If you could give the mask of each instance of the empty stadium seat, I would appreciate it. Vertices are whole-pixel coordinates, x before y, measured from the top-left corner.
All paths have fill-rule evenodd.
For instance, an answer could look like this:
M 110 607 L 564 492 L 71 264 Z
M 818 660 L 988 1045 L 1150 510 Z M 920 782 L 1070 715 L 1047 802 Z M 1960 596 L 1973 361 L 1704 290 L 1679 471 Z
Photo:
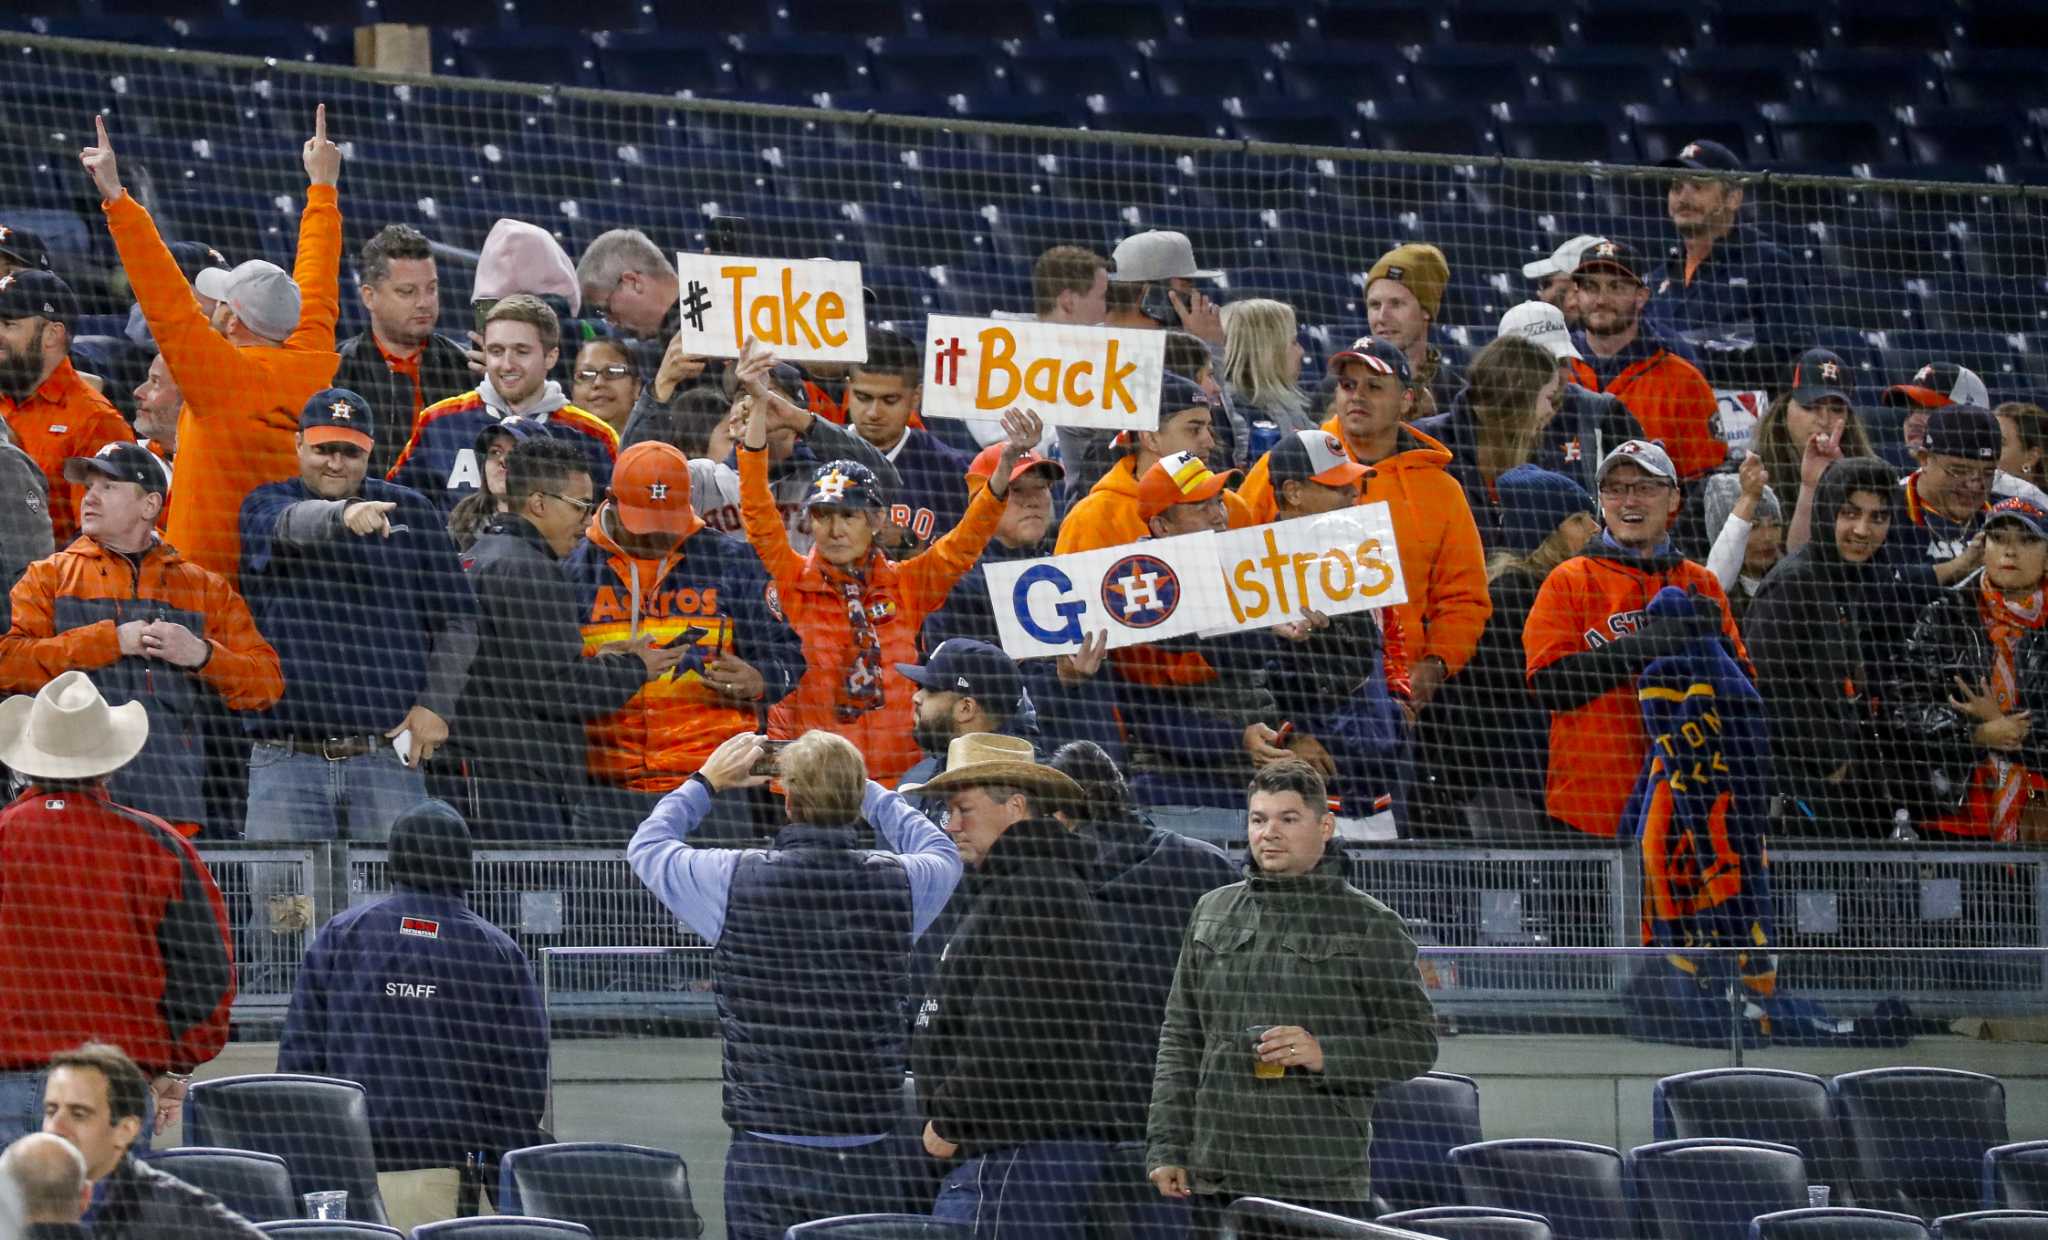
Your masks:
M 971 1237 L 975 1230 L 967 1224 L 908 1214 L 862 1214 L 817 1220 L 793 1226 L 786 1230 L 787 1240 L 942 1240 L 948 1237 Z
M 1626 1240 L 1632 1233 L 1624 1185 L 1622 1155 L 1610 1147 L 1575 1141 L 1540 1139 L 1508 1139 L 1458 1146 L 1447 1155 L 1462 1183 L 1468 1204 L 1503 1207 L 1539 1215 L 1548 1221 L 1557 1240 Z
M 1373 1240 L 1384 1233 L 1370 1224 L 1303 1207 L 1255 1197 L 1238 1198 L 1226 1210 L 1220 1234 L 1221 1240 L 1266 1240 L 1283 1235 L 1293 1240 Z
M 776 7 L 787 31 L 792 35 L 825 36 L 846 39 L 885 37 L 906 33 L 907 16 L 903 0 L 778 0 Z
M 496 1204 L 506 1212 L 581 1222 L 604 1240 L 691 1240 L 703 1234 L 704 1224 L 693 1204 L 687 1168 L 680 1156 L 665 1150 L 625 1144 L 586 1142 L 531 1147 L 506 1153 L 500 1164 L 500 1186 Z
M 596 55 L 597 74 L 606 89 L 666 95 L 689 93 L 706 96 L 728 89 L 731 51 L 707 37 L 651 32 L 607 40 Z
M 592 1235 L 590 1229 L 578 1223 L 544 1218 L 499 1215 L 484 1217 L 462 1218 L 422 1224 L 413 1229 L 413 1240 L 588 1240 Z
M 867 85 L 864 53 L 858 44 L 843 39 L 798 37 L 778 40 L 752 39 L 730 59 L 735 87 L 743 93 L 810 95 L 822 92 L 845 92 L 860 89 Z
M 1862 108 L 1878 114 L 1900 106 L 1936 104 L 1941 101 L 1942 79 L 1935 61 L 1926 55 L 1847 49 L 1827 49 L 1814 54 L 1802 74 L 1809 94 L 1819 105 L 1837 108 Z
M 262 1073 L 195 1082 L 189 1090 L 184 1117 L 184 1135 L 197 1145 L 277 1154 L 290 1169 L 293 1194 L 339 1190 L 348 1191 L 350 1212 L 359 1219 L 382 1223 L 386 1217 L 376 1178 L 376 1167 L 363 1088 L 354 1082 L 319 1077 Z
M 511 8 L 513 18 L 519 26 L 536 28 L 617 31 L 636 30 L 647 25 L 654 10 L 650 0 L 517 0 Z M 475 17 L 466 19 L 466 24 L 474 24 Z
M 405 1233 L 384 1224 L 350 1220 L 319 1220 L 291 1219 L 258 1224 L 258 1229 L 266 1235 L 288 1237 L 292 1240 L 404 1240 Z
M 1492 1207 L 1470 1206 L 1440 1206 L 1381 1215 L 1377 1221 L 1381 1224 L 1446 1240 L 1551 1240 L 1551 1230 L 1546 1220 L 1535 1214 Z
M 1982 1205 L 1986 1209 L 2008 1209 L 2039 1210 L 2048 1209 L 2048 1140 L 1997 1145 L 1984 1155 Z
M 1719 109 L 1733 103 L 1746 105 L 1788 101 L 1797 97 L 1800 80 L 1800 67 L 1796 55 L 1788 50 L 1743 48 L 1731 49 L 1695 50 L 1675 65 L 1671 73 L 1675 95 L 1688 104 Z
M 1105 43 L 1022 45 L 1005 65 L 1012 89 L 1023 94 L 1074 99 L 1092 95 L 1123 95 L 1143 92 L 1143 67 L 1134 50 L 1124 44 Z
M 1944 50 L 1963 35 L 1958 13 L 1951 5 L 1923 0 L 1860 0 L 1842 7 L 1836 14 L 1832 32 L 1840 46 L 1854 48 L 1929 51 Z
M 1030 0 L 918 0 L 918 20 L 927 35 L 946 38 L 1018 39 L 1035 37 L 1042 32 L 1038 6 Z
M 1662 1141 L 1632 1149 L 1625 1159 L 1628 1191 L 1642 1240 L 1747 1240 L 1752 1219 L 1758 1215 L 1799 1208 L 1807 1202 L 1807 1170 L 1799 1151 L 1789 1146 L 1722 1138 Z
M 300 1198 L 294 1194 L 289 1170 L 281 1156 L 253 1151 L 210 1147 L 184 1147 L 150 1151 L 143 1159 L 152 1166 L 209 1193 L 246 1220 L 259 1221 L 297 1218 L 301 1213 Z
M 1702 1070 L 1664 1077 L 1652 1089 L 1652 1133 L 1658 1142 L 1692 1138 L 1735 1138 L 1788 1146 L 1801 1152 L 1814 1183 L 1826 1183 L 1843 1193 L 1847 1187 L 1840 1165 L 1841 1149 L 1839 1131 L 1823 1078 L 1804 1073 L 1770 1069 L 1728 1068 Z
M 1375 1098 L 1370 1155 L 1374 1193 L 1393 1211 L 1458 1204 L 1463 1198 L 1457 1173 L 1445 1160 L 1452 1148 L 1482 1141 L 1478 1083 L 1470 1077 L 1436 1071 L 1380 1089 Z
M 1769 128 L 1778 158 L 1784 164 L 1838 167 L 1878 163 L 1895 156 L 1898 146 L 1865 111 L 1854 109 L 1787 108 L 1770 110 Z
M 1454 45 L 1422 49 L 1406 73 L 1414 98 L 1429 104 L 1467 106 L 1477 103 L 1496 103 L 1506 100 L 1519 100 L 1534 91 L 1534 75 L 1526 55 L 1495 48 Z
M 1704 7 L 1689 0 L 1585 0 L 1578 21 L 1579 32 L 1582 42 L 1599 45 L 1675 49 L 1691 48 L 1702 38 Z
M 896 39 L 886 40 L 870 58 L 870 83 L 877 91 L 898 92 L 926 91 L 942 95 L 984 93 L 1007 78 L 995 74 L 1000 62 L 992 63 L 984 45 L 966 40 L 940 40 L 918 41 Z
M 1923 164 L 1967 164 L 1983 167 L 2018 163 L 2025 159 L 2038 160 L 2040 156 L 2027 133 L 2010 113 L 1997 109 L 1915 108 L 1909 113 L 1902 134 L 1903 150 L 1916 162 Z
M 2048 1240 L 2048 1212 L 2020 1210 L 1986 1210 L 1945 1216 L 1934 1220 L 1932 1233 L 1936 1240 Z
M 1448 34 L 1449 24 L 1441 6 L 1428 0 L 1324 0 L 1319 12 L 1312 11 L 1304 21 L 1314 36 L 1334 43 L 1368 43 L 1384 49 L 1438 42 Z
M 1535 71 L 1544 93 L 1556 102 L 1569 105 L 1605 105 L 1648 104 L 1661 98 L 1668 88 L 1671 67 L 1637 49 L 1602 47 L 1568 47 L 1551 50 Z
M 1254 97 L 1276 92 L 1278 84 L 1277 61 L 1254 44 L 1220 42 L 1156 48 L 1144 63 L 1144 73 L 1153 93 L 1165 97 L 1190 97 L 1206 99 L 1234 97 Z
M 1051 33 L 1061 39 L 1134 41 L 1164 39 L 1172 33 L 1172 23 L 1163 0 L 1054 0 L 1048 11 Z
M 1982 1158 L 1988 1149 L 2007 1142 L 2004 1085 L 1994 1076 L 1947 1069 L 1908 1067 L 1866 1070 L 1838 1075 L 1829 1082 L 1829 1091 L 1852 1173 L 1856 1203 L 1930 1218 L 1969 1211 L 1980 1198 Z
M 1354 52 L 1314 46 L 1290 49 L 1278 67 L 1281 89 L 1288 97 L 1321 103 L 1329 100 L 1395 102 L 1409 98 L 1405 74 L 1394 64 L 1371 60 L 1362 61 Z
M 596 48 L 586 39 L 561 31 L 538 30 L 465 31 L 466 37 L 443 44 L 450 50 L 443 64 L 463 76 L 558 85 L 591 85 L 596 81 Z
M 1720 0 L 1709 19 L 1709 32 L 1715 45 L 1721 48 L 1767 49 L 1776 52 L 1790 52 L 1821 47 L 1827 38 L 1826 9 L 1821 6 L 1788 4 L 1780 0 Z
M 1239 137 L 1259 142 L 1337 146 L 1355 146 L 1359 143 L 1361 122 L 1356 112 L 1340 104 L 1286 99 L 1248 99 L 1234 101 L 1225 109 L 1229 124 Z
M 1751 1222 L 1750 1240 L 1930 1240 L 1927 1225 L 1915 1216 L 1886 1211 L 1843 1207 L 1828 1207 L 1785 1211 L 1759 1216 Z

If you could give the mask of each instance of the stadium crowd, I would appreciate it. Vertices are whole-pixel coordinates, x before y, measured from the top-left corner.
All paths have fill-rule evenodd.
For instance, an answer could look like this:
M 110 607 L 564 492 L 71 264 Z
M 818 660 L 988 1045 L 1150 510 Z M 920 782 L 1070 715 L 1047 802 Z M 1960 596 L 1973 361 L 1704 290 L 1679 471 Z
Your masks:
M 1702 140 L 1675 159 L 1667 204 L 1675 240 L 1582 236 L 1526 269 L 1532 294 L 1468 360 L 1431 337 L 1456 255 L 1423 243 L 1392 248 L 1367 273 L 1368 334 L 1332 354 L 1323 386 L 1303 391 L 1294 311 L 1272 299 L 1218 303 L 1186 236 L 1149 230 L 1103 254 L 1057 245 L 1031 271 L 1036 319 L 1167 332 L 1157 428 L 1114 435 L 1046 425 L 1028 408 L 984 424 L 921 415 L 923 348 L 908 332 L 873 325 L 864 362 L 797 366 L 751 343 L 731 360 L 688 355 L 675 265 L 642 231 L 608 231 L 572 260 L 538 228 L 502 226 L 479 266 L 476 332 L 440 334 L 435 251 L 407 225 L 378 231 L 356 265 L 368 330 L 340 343 L 342 159 L 321 113 L 301 153 L 308 181 L 294 270 L 165 237 L 125 185 L 105 122 L 80 157 L 157 354 L 130 426 L 70 355 L 77 300 L 34 236 L 0 225 L 1 569 L 10 588 L 0 663 L 8 750 L 27 789 L 0 818 L 0 969 L 44 977 L 13 893 L 74 882 L 20 837 L 109 840 L 110 880 L 153 890 L 140 952 L 183 1004 L 145 1031 L 68 1009 L 59 985 L 3 986 L 5 1112 L 34 1116 L 49 1080 L 98 1073 L 108 1122 L 148 1128 L 145 1102 L 95 1040 L 119 1041 L 168 1105 L 224 1038 L 234 979 L 223 906 L 184 838 L 433 843 L 406 890 L 429 902 L 332 924 L 302 975 L 284 1059 L 418 1099 L 443 1088 L 363 1058 L 377 1007 L 346 1000 L 353 958 L 417 920 L 454 927 L 471 840 L 613 846 L 717 952 L 735 1235 L 780 1235 L 794 1183 L 819 1183 L 818 1212 L 860 1203 L 829 1190 L 890 1127 L 902 995 L 923 995 L 912 1051 L 943 1217 L 1015 1220 L 982 1234 L 1059 1235 L 1114 1146 L 1207 1229 L 1219 1195 L 1260 1189 L 1353 1208 L 1368 1194 L 1361 1154 L 1262 1159 L 1265 1138 L 1353 1132 L 1375 1086 L 1427 1069 L 1434 1041 L 1405 932 L 1341 880 L 1342 839 L 1439 838 L 1491 845 L 1632 838 L 1656 816 L 1638 788 L 1672 738 L 1646 729 L 1674 661 L 1707 649 L 1762 706 L 1741 807 L 1771 836 L 1872 842 L 1915 833 L 2012 844 L 2048 834 L 2048 763 L 2029 711 L 2048 698 L 2048 416 L 1936 357 L 1859 411 L 1843 360 L 1814 343 L 1794 265 L 1745 226 L 1736 156 Z M 984 566 L 1330 512 L 1386 504 L 1408 591 L 1399 607 L 1108 650 L 1098 633 L 1064 656 L 1020 663 L 1002 651 Z M 1257 1058 L 1316 1078 L 1277 1116 L 1211 1080 L 1220 1019 L 1235 1040 L 1261 987 L 1289 984 L 1318 1027 L 1261 1025 Z M 844 1003 L 845 1080 L 794 1082 L 791 994 Z M 505 1036 L 532 1007 L 507 944 L 476 919 L 462 966 L 510 1014 L 473 1018 Z M 856 983 L 778 952 L 776 902 L 802 894 L 844 941 Z M 1243 815 L 1252 788 L 1246 882 L 1221 854 L 1149 826 L 1147 809 Z M 461 1149 L 507 1149 L 539 1116 L 514 1106 Z M 1338 978 L 1371 997 L 1375 1027 L 1341 1030 Z M 380 1131 L 379 1156 L 416 1164 L 435 1138 Z M 525 1050 L 478 1074 L 532 1084 Z M 611 328 L 578 343 L 552 302 Z M 865 819 L 885 847 L 839 869 Z

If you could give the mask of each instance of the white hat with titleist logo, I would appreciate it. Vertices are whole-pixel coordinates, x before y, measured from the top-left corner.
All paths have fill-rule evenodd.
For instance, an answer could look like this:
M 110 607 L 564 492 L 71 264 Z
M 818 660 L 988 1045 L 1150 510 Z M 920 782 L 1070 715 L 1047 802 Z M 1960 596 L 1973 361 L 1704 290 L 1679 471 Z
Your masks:
M 1572 342 L 1564 315 L 1556 306 L 1540 301 L 1530 301 L 1515 306 L 1505 313 L 1499 323 L 1497 336 L 1517 335 L 1545 349 L 1558 361 L 1583 358 Z

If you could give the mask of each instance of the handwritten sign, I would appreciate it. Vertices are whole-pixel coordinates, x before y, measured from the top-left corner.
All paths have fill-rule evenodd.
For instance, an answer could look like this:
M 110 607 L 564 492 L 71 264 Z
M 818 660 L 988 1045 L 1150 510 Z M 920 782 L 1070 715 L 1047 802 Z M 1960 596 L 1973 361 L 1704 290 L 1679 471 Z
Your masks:
M 1330 616 L 1397 605 L 1408 601 L 1388 505 L 1377 503 L 1327 514 L 1217 534 L 1204 532 L 1034 560 L 989 563 L 983 568 L 1003 649 L 1018 659 L 1071 652 L 1089 633 L 1106 632 L 1110 648 L 1145 644 L 1183 635 L 1255 630 L 1298 619 L 1305 605 Z
M 1152 431 L 1158 424 L 1165 332 L 935 315 L 928 317 L 923 415 L 994 421 L 1013 405 L 1034 409 L 1047 424 Z
M 790 260 L 681 253 L 677 255 L 681 339 L 686 352 L 699 357 L 737 358 L 746 338 L 756 339 L 785 361 L 861 362 L 867 359 L 866 320 L 860 263 L 828 260 Z

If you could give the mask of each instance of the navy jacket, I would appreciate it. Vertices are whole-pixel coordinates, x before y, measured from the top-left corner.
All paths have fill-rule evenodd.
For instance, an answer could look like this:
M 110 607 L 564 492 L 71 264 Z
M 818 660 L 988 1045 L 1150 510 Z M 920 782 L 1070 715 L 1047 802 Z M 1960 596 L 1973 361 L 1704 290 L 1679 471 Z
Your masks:
M 278 1051 L 278 1071 L 349 1079 L 363 1084 L 380 1171 L 463 1165 L 468 1153 L 482 1151 L 493 1162 L 501 1152 L 546 1140 L 538 1128 L 546 1098 L 549 1026 L 527 959 L 509 937 L 454 897 L 404 889 L 339 914 L 320 932 L 302 964 Z
M 951 529 L 964 516 L 969 500 L 965 479 L 969 461 L 931 433 L 911 426 L 892 461 L 901 479 L 901 486 L 890 494 L 890 521 L 907 529 L 915 544 L 924 547 Z
M 1562 389 L 1562 406 L 1538 435 L 1528 463 L 1578 480 L 1590 492 L 1596 491 L 1596 469 L 1605 452 L 1631 439 L 1646 438 L 1636 418 L 1618 398 L 1568 382 Z M 1500 527 L 1500 511 L 1480 474 L 1478 464 L 1479 422 L 1468 401 L 1469 390 L 1459 392 L 1448 412 L 1415 422 L 1416 429 L 1440 441 L 1453 455 L 1447 471 L 1461 484 L 1485 542 L 1495 543 Z
M 1817 331 L 1805 287 L 1813 271 L 1748 226 L 1740 224 L 1715 245 L 1687 283 L 1683 244 L 1670 245 L 1663 270 L 1645 273 L 1653 294 L 1645 316 L 1700 368 L 1716 389 L 1777 390 L 1800 351 L 1813 345 Z
M 259 738 L 310 737 L 380 734 L 398 724 L 415 704 L 423 704 L 446 720 L 453 717 L 476 627 L 476 602 L 439 512 L 418 492 L 365 478 L 359 498 L 393 503 L 390 537 L 359 537 L 343 530 L 300 542 L 279 536 L 279 521 L 296 503 L 319 500 L 298 478 L 253 490 L 242 506 L 240 583 L 258 627 L 280 655 L 286 685 L 283 697 L 270 712 L 244 716 L 248 731 Z M 465 651 L 451 683 L 434 684 L 429 672 L 437 644 L 456 634 Z

